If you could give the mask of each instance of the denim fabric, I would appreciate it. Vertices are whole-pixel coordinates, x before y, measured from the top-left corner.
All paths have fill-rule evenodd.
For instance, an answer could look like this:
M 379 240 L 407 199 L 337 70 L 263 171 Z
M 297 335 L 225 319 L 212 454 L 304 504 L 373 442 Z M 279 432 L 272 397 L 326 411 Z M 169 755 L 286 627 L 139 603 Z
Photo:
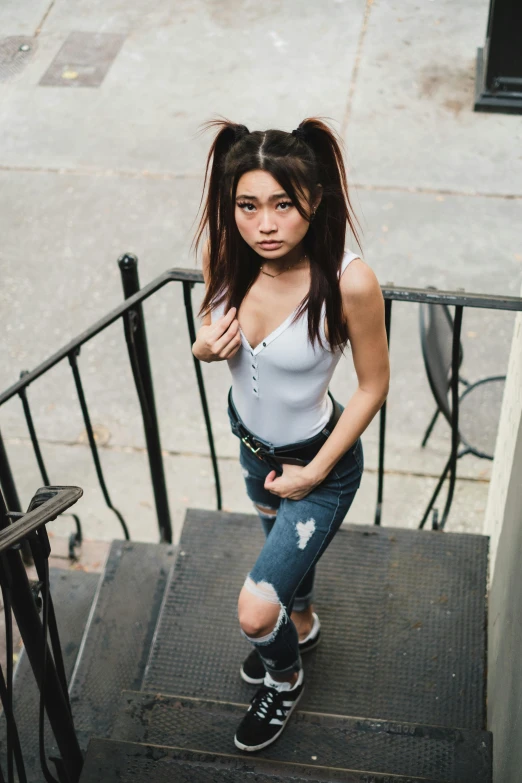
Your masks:
M 360 437 L 334 466 L 322 483 L 300 500 L 292 500 L 275 495 L 264 488 L 264 481 L 271 468 L 256 456 L 241 441 L 240 446 L 240 461 L 248 496 L 256 504 L 273 509 L 276 513 L 275 517 L 258 511 L 266 537 L 264 545 L 245 582 L 247 589 L 266 600 L 280 605 L 280 613 L 275 629 L 264 638 L 246 637 L 258 650 L 267 670 L 274 674 L 286 674 L 300 669 L 297 632 L 290 616 L 293 609 L 302 610 L 312 603 L 315 565 L 332 540 L 345 517 L 359 487 L 364 466 L 362 443 Z

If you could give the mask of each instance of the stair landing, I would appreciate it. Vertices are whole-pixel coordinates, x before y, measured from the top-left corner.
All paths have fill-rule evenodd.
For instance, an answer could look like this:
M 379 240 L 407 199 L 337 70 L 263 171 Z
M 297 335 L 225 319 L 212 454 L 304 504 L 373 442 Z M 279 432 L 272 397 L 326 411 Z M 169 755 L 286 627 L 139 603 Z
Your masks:
M 476 535 L 343 525 L 318 564 L 316 607 L 324 631 L 320 646 L 303 658 L 307 686 L 299 707 L 312 711 L 410 723 L 474 729 L 485 729 L 486 593 L 488 538 Z M 239 666 L 250 648 L 240 633 L 237 618 L 237 599 L 242 583 L 262 546 L 263 536 L 256 516 L 191 509 L 187 514 L 180 542 L 179 557 L 161 614 L 142 690 L 236 703 L 248 703 L 252 689 L 238 677 Z

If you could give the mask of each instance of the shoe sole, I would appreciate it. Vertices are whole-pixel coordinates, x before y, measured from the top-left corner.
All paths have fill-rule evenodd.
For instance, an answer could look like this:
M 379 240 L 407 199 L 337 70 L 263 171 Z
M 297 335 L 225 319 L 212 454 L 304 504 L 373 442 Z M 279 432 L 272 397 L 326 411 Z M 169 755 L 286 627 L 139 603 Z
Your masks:
M 301 692 L 288 712 L 285 722 L 279 731 L 269 740 L 261 744 L 254 746 L 247 746 L 237 740 L 236 735 L 234 738 L 235 745 L 241 750 L 252 752 L 263 749 L 274 742 L 282 733 L 288 723 L 290 717 L 301 698 L 304 692 L 304 687 Z
M 264 681 L 264 676 L 259 679 L 255 679 L 248 676 L 244 671 L 243 666 L 241 666 L 240 671 L 240 676 L 246 683 L 254 685 L 261 685 Z M 320 640 L 320 629 L 317 636 L 304 650 L 300 650 L 300 654 L 305 654 L 314 649 L 319 644 Z

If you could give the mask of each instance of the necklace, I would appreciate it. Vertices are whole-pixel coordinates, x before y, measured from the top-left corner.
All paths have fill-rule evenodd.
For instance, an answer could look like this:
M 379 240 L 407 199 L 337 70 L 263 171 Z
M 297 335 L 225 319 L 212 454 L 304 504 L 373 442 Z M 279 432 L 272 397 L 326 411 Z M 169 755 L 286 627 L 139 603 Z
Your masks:
M 278 276 L 289 269 L 293 268 L 304 259 L 308 259 L 306 254 L 297 262 L 292 265 L 288 265 L 284 267 L 283 268 L 280 272 L 276 274 L 272 274 L 268 272 L 264 271 L 263 267 L 264 265 L 263 263 L 260 267 L 260 271 L 264 274 L 272 278 L 274 278 Z

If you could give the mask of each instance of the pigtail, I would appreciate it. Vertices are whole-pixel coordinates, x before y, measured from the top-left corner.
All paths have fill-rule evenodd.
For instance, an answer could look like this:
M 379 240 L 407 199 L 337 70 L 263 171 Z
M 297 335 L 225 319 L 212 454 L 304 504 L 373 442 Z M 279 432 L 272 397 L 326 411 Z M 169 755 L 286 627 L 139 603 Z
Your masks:
M 341 222 L 347 222 L 360 249 L 362 248 L 356 225 L 360 225 L 355 215 L 350 199 L 342 149 L 342 141 L 336 132 L 319 118 L 314 117 L 303 120 L 293 133 L 311 147 L 316 157 L 319 179 L 323 187 L 323 211 L 328 213 L 325 222 L 329 219 Z
M 245 125 L 237 124 L 225 119 L 213 119 L 203 124 L 200 130 L 218 129 L 207 156 L 204 179 L 203 193 L 200 203 L 200 211 L 205 192 L 206 196 L 200 220 L 193 243 L 196 252 L 205 232 L 208 232 L 209 263 L 208 268 L 208 285 L 197 316 L 204 316 L 226 299 L 229 306 L 236 287 L 244 288 L 241 271 L 237 270 L 235 262 L 237 255 L 237 239 L 234 234 L 234 218 L 231 196 L 233 178 L 226 172 L 231 160 L 247 137 L 252 136 Z M 232 171 L 236 167 L 232 163 Z
M 234 123 L 225 119 L 215 119 L 204 123 L 201 127 L 202 132 L 212 128 L 219 128 L 211 146 L 207 157 L 202 195 L 199 207 L 201 209 L 205 189 L 207 193 L 201 217 L 193 244 L 196 252 L 200 244 L 206 228 L 208 228 L 208 233 L 210 249 L 210 274 L 217 269 L 218 263 L 221 256 L 221 247 L 224 239 L 223 232 L 219 230 L 223 213 L 222 192 L 221 186 L 224 160 L 234 144 L 250 133 L 246 126 Z
M 292 133 L 296 140 L 296 146 L 310 149 L 315 159 L 318 184 L 322 184 L 322 198 L 315 215 L 311 215 L 310 229 L 305 239 L 314 268 L 312 272 L 312 293 L 319 300 L 324 298 L 331 345 L 344 343 L 349 338 L 346 323 L 338 317 L 342 310 L 342 301 L 337 279 L 345 248 L 347 223 L 358 245 L 362 250 L 356 224 L 360 226 L 350 202 L 346 173 L 341 146 L 342 142 L 334 130 L 320 119 L 314 117 L 305 119 Z M 319 315 L 315 307 L 309 308 L 309 336 L 316 334 L 319 327 Z

